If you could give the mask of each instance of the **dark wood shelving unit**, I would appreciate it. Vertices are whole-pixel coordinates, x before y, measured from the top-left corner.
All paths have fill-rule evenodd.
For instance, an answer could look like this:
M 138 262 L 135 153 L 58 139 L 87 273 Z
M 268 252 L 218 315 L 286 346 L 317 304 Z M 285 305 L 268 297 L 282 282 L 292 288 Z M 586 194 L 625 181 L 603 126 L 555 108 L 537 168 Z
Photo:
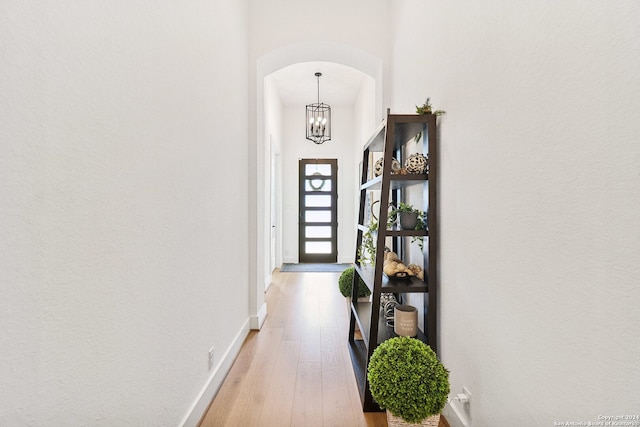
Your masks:
M 402 299 L 409 294 L 423 294 L 423 305 L 422 309 L 424 329 L 419 331 L 417 338 L 429 345 L 437 354 L 437 290 L 438 286 L 437 263 L 437 165 L 436 116 L 431 114 L 421 115 L 395 115 L 388 112 L 386 118 L 375 130 L 364 146 L 363 151 L 359 212 L 357 231 L 356 251 L 362 245 L 363 235 L 368 231 L 368 224 L 364 224 L 368 208 L 367 193 L 375 190 L 380 192 L 380 211 L 378 223 L 387 225 L 389 204 L 396 200 L 401 200 L 405 191 L 417 187 L 422 190 L 423 206 L 418 207 L 427 213 L 426 230 L 403 230 L 396 228 L 379 227 L 375 241 L 376 252 L 373 265 L 362 265 L 356 252 L 349 334 L 349 349 L 364 411 L 380 411 L 379 407 L 370 394 L 367 378 L 367 364 L 374 350 L 381 342 L 394 336 L 393 327 L 388 326 L 380 311 L 381 294 L 391 293 Z M 387 277 L 383 272 L 385 243 L 390 237 L 403 253 L 408 238 L 421 237 L 425 240 L 422 252 L 424 271 L 424 281 L 413 276 L 408 280 L 398 280 Z M 429 170 L 427 174 L 392 174 L 391 161 L 394 156 L 403 165 L 403 148 L 410 143 L 419 144 L 420 152 L 428 157 Z M 381 176 L 371 177 L 373 152 L 384 158 Z M 369 302 L 357 301 L 360 279 L 373 292 Z M 356 334 L 356 325 L 361 333 Z

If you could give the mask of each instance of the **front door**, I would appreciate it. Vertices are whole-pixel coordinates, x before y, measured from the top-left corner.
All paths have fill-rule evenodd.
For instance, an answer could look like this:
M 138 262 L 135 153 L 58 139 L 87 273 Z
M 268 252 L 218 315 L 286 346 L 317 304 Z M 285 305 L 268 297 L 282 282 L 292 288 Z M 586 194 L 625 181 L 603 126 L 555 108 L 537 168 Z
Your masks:
M 299 159 L 299 263 L 337 263 L 337 159 Z

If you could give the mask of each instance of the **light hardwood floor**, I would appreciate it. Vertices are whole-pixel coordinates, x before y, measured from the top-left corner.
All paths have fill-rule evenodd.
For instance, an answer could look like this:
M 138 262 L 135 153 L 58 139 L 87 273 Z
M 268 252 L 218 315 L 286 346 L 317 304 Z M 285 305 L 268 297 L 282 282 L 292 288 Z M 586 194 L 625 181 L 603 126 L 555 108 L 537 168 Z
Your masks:
M 268 316 L 260 332 L 252 331 L 247 338 L 238 357 L 201 423 L 202 427 L 224 426 L 229 427 L 259 426 L 263 427 L 362 426 L 387 426 L 385 413 L 363 413 L 348 350 L 348 314 L 346 300 L 338 293 L 337 282 L 340 273 L 275 273 L 266 295 Z
M 346 300 L 340 295 L 337 285 L 339 273 L 274 273 L 272 283 L 267 292 L 268 316 L 260 332 L 251 331 L 222 386 L 201 422 L 201 427 L 223 426 L 228 427 L 303 427 L 326 426 L 344 427 L 359 426 L 387 426 L 386 413 L 363 413 L 348 350 L 348 312 Z

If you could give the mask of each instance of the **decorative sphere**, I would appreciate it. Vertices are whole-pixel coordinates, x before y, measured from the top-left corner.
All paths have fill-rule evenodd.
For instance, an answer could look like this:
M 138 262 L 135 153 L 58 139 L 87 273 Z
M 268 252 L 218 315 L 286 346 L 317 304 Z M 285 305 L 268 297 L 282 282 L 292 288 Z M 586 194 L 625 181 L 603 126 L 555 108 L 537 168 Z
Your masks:
M 413 174 L 425 174 L 428 170 L 428 161 L 427 157 L 422 154 L 414 153 L 407 158 L 405 162 L 405 167 L 408 173 Z
M 374 176 L 378 176 L 382 175 L 383 169 L 383 158 L 379 158 L 376 162 L 374 166 Z M 394 158 L 392 158 L 392 163 L 391 165 L 392 173 L 399 173 L 401 169 L 401 166 L 398 160 Z

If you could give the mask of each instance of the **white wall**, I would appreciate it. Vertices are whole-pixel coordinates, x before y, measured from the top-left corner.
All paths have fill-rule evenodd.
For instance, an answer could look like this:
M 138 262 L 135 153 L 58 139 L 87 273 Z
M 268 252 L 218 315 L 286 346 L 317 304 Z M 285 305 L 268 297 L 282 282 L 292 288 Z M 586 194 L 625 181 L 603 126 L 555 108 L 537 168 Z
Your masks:
M 319 145 L 305 139 L 304 126 L 306 122 L 305 107 L 304 105 L 297 107 L 285 107 L 283 111 L 283 137 L 282 164 L 283 186 L 283 262 L 298 263 L 298 161 L 302 158 L 314 159 L 315 158 L 330 159 L 334 158 L 338 160 L 338 256 L 338 262 L 345 263 L 353 262 L 355 251 L 355 217 L 353 201 L 358 194 L 356 185 L 358 176 L 358 168 L 353 166 L 355 162 L 353 146 L 354 142 L 354 112 L 352 106 L 332 106 L 332 140 Z
M 395 2 L 392 78 L 392 109 L 410 111 L 430 95 L 435 106 L 448 111 L 440 121 L 441 203 L 441 237 L 440 350 L 445 365 L 451 370 L 452 392 L 460 393 L 464 384 L 472 391 L 471 418 L 474 426 L 539 426 L 568 421 L 598 421 L 598 415 L 638 414 L 640 390 L 640 309 L 640 223 L 639 126 L 640 104 L 640 7 L 636 1 L 597 2 L 593 1 L 543 2 L 534 1 L 446 2 L 407 0 Z
M 63 425 L 178 425 L 217 371 L 208 370 L 208 349 L 215 345 L 218 363 L 248 329 L 247 254 L 248 250 L 247 91 L 247 4 L 236 1 L 182 3 L 168 2 L 28 2 L 4 0 L 0 17 L 0 199 L 0 278 L 2 293 L 0 300 L 0 379 L 0 425 L 58 426 Z

